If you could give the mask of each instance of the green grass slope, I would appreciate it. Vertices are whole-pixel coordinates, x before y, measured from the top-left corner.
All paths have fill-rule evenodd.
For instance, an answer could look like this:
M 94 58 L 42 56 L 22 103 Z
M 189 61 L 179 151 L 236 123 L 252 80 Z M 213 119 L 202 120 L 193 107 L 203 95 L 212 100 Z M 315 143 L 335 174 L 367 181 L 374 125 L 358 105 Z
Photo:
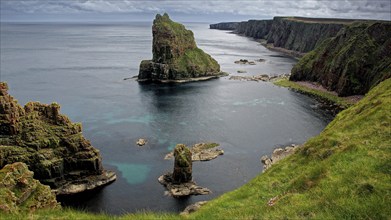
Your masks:
M 200 210 L 189 217 L 193 219 L 218 219 L 227 218 L 250 219 L 315 218 L 338 219 L 358 219 L 362 218 L 379 219 L 389 219 L 391 214 L 391 79 L 388 79 L 377 86 L 368 93 L 365 98 L 352 107 L 340 113 L 325 129 L 320 135 L 307 141 L 302 148 L 293 155 L 280 162 L 242 187 L 210 202 Z

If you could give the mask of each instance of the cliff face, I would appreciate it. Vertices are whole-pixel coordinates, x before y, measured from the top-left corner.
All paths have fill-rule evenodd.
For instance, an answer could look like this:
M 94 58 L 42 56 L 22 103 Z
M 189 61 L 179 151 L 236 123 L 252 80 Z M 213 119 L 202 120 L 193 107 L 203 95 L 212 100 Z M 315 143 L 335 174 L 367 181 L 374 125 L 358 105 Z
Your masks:
M 153 39 L 153 60 L 143 60 L 141 63 L 138 78 L 140 80 L 155 80 L 159 81 L 164 80 L 178 80 L 192 78 L 211 76 L 215 76 L 220 74 L 220 67 L 217 61 L 197 47 L 194 39 L 193 32 L 185 29 L 183 25 L 172 21 L 166 13 L 162 16 L 158 14 L 155 19 L 152 27 Z
M 328 39 L 313 51 L 304 56 L 294 67 L 290 79 L 296 81 L 301 81 L 305 80 L 318 82 L 330 90 L 334 90 L 341 96 L 346 96 L 360 94 L 364 94 L 371 88 L 386 79 L 391 77 L 391 22 L 361 22 L 346 27 L 339 32 L 335 37 Z
M 265 39 L 270 46 L 278 48 L 281 48 L 295 52 L 294 54 L 302 54 L 311 51 L 323 41 L 328 38 L 336 35 L 341 28 L 348 24 L 350 24 L 356 20 L 340 19 L 325 19 L 313 18 L 291 17 L 274 17 L 274 20 L 251 20 L 237 23 L 235 26 L 230 23 L 222 23 L 209 25 L 211 28 L 218 29 L 223 29 L 236 26 L 236 28 L 231 30 L 242 35 L 258 39 Z
M 214 24 L 210 24 L 210 29 L 229 30 L 236 30 L 237 26 L 238 26 L 239 22 L 221 22 L 223 23 Z
M 11 164 L 8 164 L 0 170 L 0 212 L 11 213 L 17 213 L 21 211 L 34 211 L 40 209 L 52 209 L 60 207 L 56 200 L 55 194 L 51 192 L 50 187 L 42 184 L 33 178 L 33 173 L 28 168 L 26 164 L 19 162 Z
M 91 146 L 90 142 L 84 138 L 81 132 L 81 124 L 73 123 L 66 116 L 59 114 L 60 106 L 55 103 L 48 105 L 35 102 L 29 102 L 22 108 L 13 97 L 8 94 L 8 87 L 6 83 L 0 82 L 0 120 L 2 121 L 0 129 L 0 168 L 15 162 L 22 162 L 27 164 L 30 170 L 34 171 L 34 177 L 43 183 L 51 186 L 59 194 L 66 194 L 79 192 L 112 182 L 116 178 L 115 173 L 103 170 L 99 151 Z
M 309 52 L 326 39 L 330 37 L 335 36 L 338 32 L 344 25 L 340 23 L 330 23 L 326 22 L 314 21 L 298 20 L 293 18 L 274 17 L 273 24 L 267 37 L 267 43 L 271 43 L 275 47 L 279 47 L 290 50 L 303 53 Z
M 273 20 L 251 20 L 244 22 L 240 22 L 237 26 L 235 31 L 237 34 L 241 34 L 245 36 L 254 38 L 258 39 L 262 39 L 266 38 L 266 37 L 270 31 L 273 23 Z

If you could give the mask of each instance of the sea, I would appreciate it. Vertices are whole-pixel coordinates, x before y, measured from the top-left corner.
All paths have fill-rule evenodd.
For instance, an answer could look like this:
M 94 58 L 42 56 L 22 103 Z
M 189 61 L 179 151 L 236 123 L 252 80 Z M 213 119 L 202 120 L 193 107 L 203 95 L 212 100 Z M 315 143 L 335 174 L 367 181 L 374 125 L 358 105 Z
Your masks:
M 330 120 L 329 116 L 316 107 L 318 103 L 311 98 L 288 89 L 276 86 L 269 82 L 242 81 L 232 80 L 227 77 L 205 81 L 180 84 L 141 84 L 130 77 L 137 76 L 140 61 L 152 58 L 152 22 L 95 23 L 1 23 L 0 46 L 1 57 L 0 80 L 7 82 L 10 88 L 9 92 L 23 105 L 30 101 L 45 103 L 58 102 L 61 106 L 61 113 L 67 115 L 74 122 L 82 122 L 83 134 L 102 155 L 104 168 L 117 172 L 117 181 L 103 188 L 79 195 L 60 198 L 61 205 L 95 213 L 120 214 L 142 211 L 180 212 L 188 205 L 204 200 L 210 200 L 247 183 L 262 172 L 263 168 L 259 158 L 263 155 L 270 155 L 275 148 L 292 144 L 301 144 L 321 132 Z M 271 76 L 288 73 L 297 61 L 280 53 L 271 51 L 260 45 L 257 41 L 225 31 L 209 29 L 208 23 L 185 23 L 185 27 L 193 31 L 198 46 L 218 61 L 222 70 L 233 75 L 252 75 L 267 74 Z M 179 142 L 189 146 L 201 142 L 217 142 L 224 151 L 223 155 L 211 161 L 193 163 L 193 178 L 197 184 L 210 189 L 213 193 L 209 195 L 189 197 L 178 199 L 165 195 L 165 188 L 156 181 L 159 176 L 173 170 L 173 161 L 163 159 Z M 256 65 L 234 64 L 239 59 L 256 60 L 263 59 L 264 63 L 255 61 Z M 135 143 L 140 137 L 149 140 L 145 146 L 139 147 Z

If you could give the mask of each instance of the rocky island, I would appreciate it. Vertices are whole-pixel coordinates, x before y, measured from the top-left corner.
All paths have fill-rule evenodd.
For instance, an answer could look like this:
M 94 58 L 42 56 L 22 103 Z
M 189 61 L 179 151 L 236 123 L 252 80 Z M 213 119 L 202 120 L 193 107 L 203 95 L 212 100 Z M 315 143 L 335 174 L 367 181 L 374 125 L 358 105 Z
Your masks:
M 47 185 L 58 195 L 74 194 L 99 187 L 110 183 L 116 179 L 115 172 L 104 170 L 102 166 L 102 160 L 99 151 L 92 146 L 90 142 L 83 137 L 82 132 L 82 128 L 80 123 L 72 123 L 69 118 L 64 115 L 60 114 L 60 107 L 56 102 L 49 105 L 36 102 L 29 102 L 22 108 L 12 96 L 8 94 L 8 85 L 0 81 L 0 168 L 16 162 L 22 162 L 26 164 L 30 170 L 34 172 L 34 178 Z
M 202 50 L 198 48 L 195 42 L 193 32 L 185 28 L 184 25 L 172 21 L 166 13 L 163 15 L 157 14 L 152 26 L 153 40 L 152 48 L 153 56 L 152 60 L 143 60 L 140 64 L 138 79 L 138 81 L 178 82 L 182 82 L 204 80 L 218 77 L 224 75 L 224 73 L 220 72 L 220 67 L 216 60 Z

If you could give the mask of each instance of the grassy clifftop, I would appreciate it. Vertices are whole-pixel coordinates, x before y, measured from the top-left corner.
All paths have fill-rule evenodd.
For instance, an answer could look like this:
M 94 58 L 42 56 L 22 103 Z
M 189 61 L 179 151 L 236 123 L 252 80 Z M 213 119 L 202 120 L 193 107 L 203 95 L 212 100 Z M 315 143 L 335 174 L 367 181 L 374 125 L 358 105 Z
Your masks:
M 198 219 L 210 219 L 228 216 L 235 218 L 263 218 L 267 219 L 296 218 L 355 219 L 360 218 L 387 219 L 391 214 L 391 160 L 391 79 L 388 79 L 370 91 L 364 99 L 354 106 L 340 113 L 325 129 L 320 135 L 311 139 L 295 154 L 275 165 L 265 173 L 260 175 L 244 186 L 219 198 L 212 201 L 190 217 Z

